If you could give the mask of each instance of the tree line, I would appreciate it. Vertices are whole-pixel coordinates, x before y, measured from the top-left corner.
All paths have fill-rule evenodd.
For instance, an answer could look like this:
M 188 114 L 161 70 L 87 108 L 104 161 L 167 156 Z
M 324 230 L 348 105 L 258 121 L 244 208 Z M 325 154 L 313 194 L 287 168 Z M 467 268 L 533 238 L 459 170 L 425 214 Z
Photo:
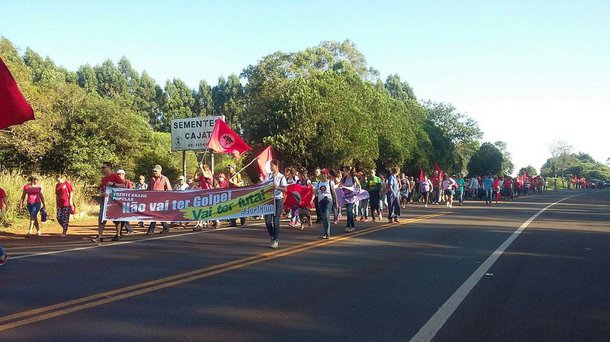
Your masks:
M 178 77 L 167 81 L 162 87 L 145 71 L 136 71 L 125 56 L 115 63 L 108 59 L 99 65 L 82 65 L 75 72 L 56 65 L 50 57 L 43 57 L 29 47 L 21 54 L 7 38 L 0 38 L 0 54 L 35 111 L 37 119 L 0 132 L 0 163 L 3 168 L 52 174 L 60 172 L 92 180 L 99 175 L 98 167 L 102 161 L 110 161 L 137 174 L 148 174 L 152 164 L 162 164 L 169 174 L 177 174 L 181 168 L 181 154 L 170 152 L 170 123 L 172 119 L 211 115 L 224 115 L 228 124 L 252 146 L 251 158 L 268 145 L 272 145 L 277 155 L 285 164 L 310 168 L 317 166 L 336 167 L 347 165 L 385 169 L 395 165 L 416 176 L 421 168 L 429 172 L 437 164 L 448 173 L 512 173 L 514 167 L 503 142 L 481 144 L 482 132 L 475 121 L 449 104 L 418 100 L 412 87 L 397 75 L 390 75 L 383 81 L 376 70 L 368 65 L 364 56 L 349 39 L 343 42 L 329 41 L 294 53 L 276 52 L 263 57 L 258 63 L 246 66 L 241 72 L 221 77 L 214 86 L 202 79 L 194 90 Z

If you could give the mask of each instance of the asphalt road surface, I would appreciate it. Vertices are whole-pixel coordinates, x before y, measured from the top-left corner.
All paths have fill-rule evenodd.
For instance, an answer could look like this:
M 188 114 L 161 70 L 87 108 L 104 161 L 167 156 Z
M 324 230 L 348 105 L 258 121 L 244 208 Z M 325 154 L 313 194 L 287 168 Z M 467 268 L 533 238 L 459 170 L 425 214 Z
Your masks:
M 416 341 L 610 341 L 610 191 L 586 192 L 565 191 L 521 198 L 489 207 L 480 202 L 466 202 L 464 207 L 410 206 L 404 210 L 400 224 L 356 222 L 356 233 L 343 233 L 343 223 L 333 226 L 333 239 L 321 241 L 319 224 L 301 231 L 283 225 L 279 250 L 268 249 L 269 238 L 261 221 L 249 221 L 245 227 L 194 232 L 175 230 L 169 235 L 131 236 L 118 243 L 104 242 L 100 247 L 89 242 L 53 239 L 29 246 L 5 245 L 12 258 L 0 270 L 0 341 Z

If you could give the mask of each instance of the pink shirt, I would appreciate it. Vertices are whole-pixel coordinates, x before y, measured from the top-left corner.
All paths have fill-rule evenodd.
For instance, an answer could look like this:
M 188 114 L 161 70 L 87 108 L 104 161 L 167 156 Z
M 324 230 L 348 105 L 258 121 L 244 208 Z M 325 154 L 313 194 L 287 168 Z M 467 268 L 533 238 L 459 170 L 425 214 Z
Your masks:
M 31 186 L 30 184 L 26 184 L 23 188 L 23 189 L 27 195 L 27 202 L 28 204 L 41 203 L 41 196 L 42 188 L 39 186 Z

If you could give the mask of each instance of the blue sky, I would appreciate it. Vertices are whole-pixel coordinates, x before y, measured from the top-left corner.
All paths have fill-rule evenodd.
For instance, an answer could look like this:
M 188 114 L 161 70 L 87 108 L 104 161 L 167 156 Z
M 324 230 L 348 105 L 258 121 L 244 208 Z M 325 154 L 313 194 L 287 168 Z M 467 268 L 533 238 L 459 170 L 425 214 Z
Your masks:
M 610 157 L 610 151 L 603 139 L 610 127 L 610 4 L 606 1 L 254 1 L 12 1 L 0 0 L 0 33 L 24 51 L 27 46 L 73 71 L 83 64 L 101 64 L 107 57 L 116 62 L 123 55 L 129 58 L 136 70 L 146 70 L 162 86 L 168 78 L 181 78 L 194 88 L 202 78 L 214 85 L 218 77 L 240 72 L 246 66 L 275 51 L 293 52 L 314 46 L 325 40 L 352 40 L 366 57 L 369 65 L 379 70 L 382 78 L 395 73 L 412 85 L 418 98 L 451 103 L 475 119 L 485 133 L 484 141 L 505 140 L 518 168 L 530 164 L 539 169 L 549 156 L 553 141 L 563 140 L 573 145 L 575 152 L 584 151 L 603 163 Z

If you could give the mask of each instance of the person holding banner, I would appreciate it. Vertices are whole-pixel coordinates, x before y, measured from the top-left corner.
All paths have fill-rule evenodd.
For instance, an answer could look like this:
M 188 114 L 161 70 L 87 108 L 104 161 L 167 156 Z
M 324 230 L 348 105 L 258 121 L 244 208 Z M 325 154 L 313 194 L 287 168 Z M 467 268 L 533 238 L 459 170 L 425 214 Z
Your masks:
M 336 203 L 336 199 L 337 197 L 334 182 L 329 179 L 329 172 L 326 168 L 321 171 L 321 176 L 320 181 L 317 182 L 315 188 L 315 192 L 321 217 L 323 229 L 323 234 L 322 239 L 329 239 L 331 236 L 330 213 L 331 209 Z
M 244 184 L 242 180 L 242 178 L 240 174 L 236 172 L 236 166 L 234 165 L 229 165 L 228 168 L 229 174 L 229 178 L 228 182 L 229 184 L 229 188 L 235 188 L 242 187 Z M 230 224 L 229 223 L 229 227 L 237 227 L 237 219 L 234 218 L 229 220 Z M 240 217 L 240 224 L 242 227 L 245 223 L 245 217 Z
M 126 235 L 129 235 L 133 233 L 133 229 L 128 221 L 114 221 L 116 234 L 111 241 L 119 241 L 122 235 L 122 231 L 124 227 L 126 231 Z M 121 184 L 123 188 L 132 189 L 135 188 L 133 184 L 130 180 L 126 179 L 126 173 L 122 168 L 116 171 L 117 176 L 119 176 L 120 182 L 117 182 L 117 184 Z
M 101 183 L 99 189 L 101 194 L 101 198 L 100 207 L 98 218 L 98 236 L 91 239 L 93 243 L 98 243 L 103 242 L 103 232 L 105 228 L 107 221 L 103 220 L 104 203 L 108 195 L 106 191 L 107 187 L 124 187 L 124 185 L 121 185 L 122 181 L 120 177 L 115 173 L 112 172 L 113 165 L 109 162 L 103 162 L 101 168 L 102 172 L 104 175 L 101 180 Z
M 268 232 L 271 237 L 271 242 L 270 247 L 275 249 L 279 247 L 280 218 L 283 208 L 283 204 L 284 194 L 287 190 L 288 185 L 285 176 L 279 172 L 279 162 L 275 159 L 271 161 L 271 172 L 266 178 L 272 180 L 274 185 L 274 214 L 269 214 L 264 216 L 265 222 Z
M 170 182 L 168 178 L 162 174 L 162 167 L 159 165 L 155 165 L 152 171 L 154 175 L 150 178 L 148 189 L 155 191 L 172 191 L 172 187 Z M 147 235 L 152 235 L 156 227 L 156 221 L 151 221 L 149 227 L 147 231 Z M 170 229 L 168 222 L 161 222 L 163 228 L 160 234 L 168 233 Z

